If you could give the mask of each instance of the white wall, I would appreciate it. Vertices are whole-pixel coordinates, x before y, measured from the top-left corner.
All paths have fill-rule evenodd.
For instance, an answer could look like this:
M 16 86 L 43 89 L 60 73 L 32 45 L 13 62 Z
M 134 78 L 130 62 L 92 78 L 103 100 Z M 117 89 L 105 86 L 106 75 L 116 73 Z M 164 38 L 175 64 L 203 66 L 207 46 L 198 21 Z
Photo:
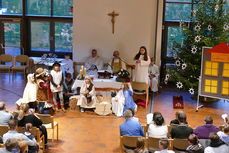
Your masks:
M 74 0 L 73 39 L 73 43 L 74 47 L 73 58 L 76 61 L 83 62 L 84 58 L 90 55 L 92 47 L 93 48 L 97 49 L 99 55 L 105 58 L 111 58 L 113 51 L 117 49 L 121 52 L 121 56 L 130 63 L 133 63 L 133 58 L 138 51 L 139 47 L 143 45 L 147 47 L 150 56 L 153 56 L 155 39 L 156 13 L 156 0 Z M 115 34 L 112 34 L 112 30 L 111 17 L 106 15 L 114 10 L 120 14 L 116 17 L 115 30 Z

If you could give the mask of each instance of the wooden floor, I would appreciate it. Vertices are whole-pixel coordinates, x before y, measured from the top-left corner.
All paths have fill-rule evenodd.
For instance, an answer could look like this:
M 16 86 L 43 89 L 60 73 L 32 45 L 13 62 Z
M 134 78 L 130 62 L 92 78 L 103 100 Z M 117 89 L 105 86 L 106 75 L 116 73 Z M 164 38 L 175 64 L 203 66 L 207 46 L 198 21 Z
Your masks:
M 59 124 L 60 137 L 58 143 L 56 140 L 53 144 L 50 140 L 48 153 L 113 153 L 120 152 L 119 145 L 119 125 L 125 120 L 122 118 L 120 118 L 113 115 L 105 116 L 99 116 L 92 112 L 86 112 L 84 113 L 67 111 L 67 113 L 60 112 L 55 115 L 55 119 Z M 212 103 L 204 103 L 205 107 L 200 109 L 199 112 L 195 112 L 196 101 L 190 99 L 190 94 L 181 92 L 180 94 L 184 96 L 184 110 L 187 115 L 187 119 L 190 125 L 194 128 L 199 125 L 203 124 L 203 120 L 204 116 L 208 115 L 212 116 L 214 120 L 214 124 L 219 125 L 223 124 L 223 121 L 220 116 L 224 113 L 229 113 L 229 102 L 220 101 Z M 0 73 L 0 101 L 6 102 L 7 109 L 11 110 L 11 111 L 15 110 L 15 102 L 22 96 L 26 81 L 24 81 L 22 73 L 18 73 L 12 80 L 12 76 L 9 80 L 9 75 L 6 73 Z M 153 109 L 154 111 L 158 111 L 162 113 L 164 117 L 167 124 L 169 124 L 170 120 L 174 118 L 174 113 L 175 111 L 172 106 L 172 96 L 179 94 L 173 89 L 164 87 L 159 95 L 156 96 Z M 139 121 L 143 124 L 147 123 L 145 118 L 146 113 L 143 108 L 139 108 L 136 116 L 141 120 Z M 49 139 L 51 139 L 51 130 L 49 133 Z

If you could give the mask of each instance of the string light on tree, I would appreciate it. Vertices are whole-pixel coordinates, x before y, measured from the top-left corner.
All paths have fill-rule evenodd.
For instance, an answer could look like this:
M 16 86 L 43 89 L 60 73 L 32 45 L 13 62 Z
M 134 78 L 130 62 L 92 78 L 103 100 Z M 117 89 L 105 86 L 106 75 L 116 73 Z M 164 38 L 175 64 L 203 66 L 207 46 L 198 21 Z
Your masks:
M 185 64 L 184 62 L 182 65 L 182 70 L 185 70 L 187 66 L 186 62 Z
M 178 66 L 178 68 L 181 64 L 182 63 L 178 60 L 176 60 L 176 66 Z
M 225 23 L 223 28 L 225 32 L 226 31 L 229 29 L 229 27 L 228 23 Z
M 195 26 L 195 29 L 198 33 L 201 29 L 201 24 L 200 26 L 199 24 Z
M 212 30 L 212 26 L 210 25 L 208 25 L 208 30 L 211 31 Z

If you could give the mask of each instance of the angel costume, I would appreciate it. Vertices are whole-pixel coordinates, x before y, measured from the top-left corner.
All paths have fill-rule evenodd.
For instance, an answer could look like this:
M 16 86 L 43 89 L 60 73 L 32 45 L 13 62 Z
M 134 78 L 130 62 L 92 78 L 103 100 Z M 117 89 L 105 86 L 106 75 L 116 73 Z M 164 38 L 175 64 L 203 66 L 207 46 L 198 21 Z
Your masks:
M 134 101 L 132 95 L 133 97 L 133 92 L 130 90 L 120 90 L 114 98 L 112 98 L 112 112 L 117 116 L 122 116 L 125 111 L 126 110 L 130 108 L 133 108 L 135 111 L 137 108 L 137 106 Z M 116 97 L 118 99 L 118 101 L 116 101 Z
M 27 79 L 28 81 L 24 90 L 23 94 L 23 98 L 21 98 L 15 103 L 19 106 L 24 103 L 30 104 L 28 103 L 32 102 L 35 102 L 36 100 L 37 90 L 37 86 L 35 82 L 34 81 L 34 74 L 28 74 Z
M 90 83 L 88 84 L 84 81 L 83 85 L 81 86 L 80 93 L 80 97 L 77 104 L 78 105 L 82 108 L 95 108 L 95 105 L 97 101 L 96 95 L 95 88 L 89 76 L 88 78 L 86 75 L 85 79 L 89 79 L 90 81 Z M 89 92 L 88 93 L 88 94 L 85 93 Z
M 135 74 L 133 80 L 137 82 L 143 82 L 148 83 L 148 69 L 150 62 L 150 58 L 148 55 L 148 59 L 146 62 L 144 59 L 144 55 L 140 55 L 139 60 L 141 61 L 140 63 L 136 63 L 136 60 L 135 63 Z

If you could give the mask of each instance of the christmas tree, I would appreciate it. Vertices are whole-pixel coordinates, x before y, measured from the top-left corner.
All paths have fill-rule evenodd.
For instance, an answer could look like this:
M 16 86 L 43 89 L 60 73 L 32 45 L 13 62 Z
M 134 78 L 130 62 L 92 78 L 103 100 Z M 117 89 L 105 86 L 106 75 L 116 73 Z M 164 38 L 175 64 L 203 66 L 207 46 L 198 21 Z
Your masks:
M 214 47 L 222 42 L 229 43 L 229 10 L 224 10 L 226 2 L 222 0 L 195 0 L 196 4 L 196 8 L 192 12 L 192 16 L 190 19 L 191 22 L 186 23 L 180 20 L 180 30 L 182 31 L 184 39 L 182 43 L 180 44 L 173 39 L 173 49 L 172 53 L 175 60 L 176 68 L 169 71 L 165 78 L 165 84 L 170 80 L 176 83 L 177 88 L 187 90 L 192 94 L 197 94 L 198 88 L 199 79 L 201 68 L 201 64 L 202 48 L 203 46 L 210 47 Z

